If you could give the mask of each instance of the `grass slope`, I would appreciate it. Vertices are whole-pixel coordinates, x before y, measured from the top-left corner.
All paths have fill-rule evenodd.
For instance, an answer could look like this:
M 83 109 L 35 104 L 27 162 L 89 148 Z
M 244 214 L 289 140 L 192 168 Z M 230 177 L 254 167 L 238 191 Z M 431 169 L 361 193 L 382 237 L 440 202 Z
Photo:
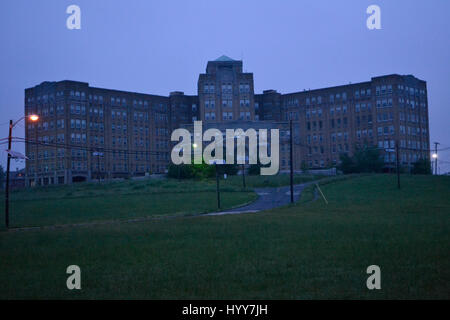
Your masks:
M 217 210 L 216 186 L 215 181 L 179 181 L 171 179 L 154 179 L 150 180 L 113 182 L 104 184 L 88 183 L 60 186 L 53 186 L 21 190 L 12 193 L 10 205 L 10 227 L 39 226 L 76 223 L 103 220 L 129 219 L 139 217 L 169 215 L 178 215 L 211 212 Z M 222 183 L 221 192 L 221 204 L 222 210 L 246 203 L 255 199 L 256 195 L 249 189 L 244 192 L 234 185 Z M 0 204 L 0 211 L 3 212 L 4 202 Z
M 446 177 L 403 176 L 401 190 L 397 190 L 395 176 L 373 175 L 323 185 L 322 189 L 329 202 L 327 206 L 320 200 L 254 214 L 206 217 L 195 217 L 137 223 L 40 231 L 14 232 L 0 232 L 0 298 L 102 298 L 271 299 L 353 298 L 384 299 L 450 298 L 450 218 L 450 179 Z M 82 291 L 70 291 L 66 289 L 66 267 L 72 264 L 80 265 L 82 272 Z M 381 290 L 370 291 L 366 287 L 366 268 L 373 263 L 381 267 Z

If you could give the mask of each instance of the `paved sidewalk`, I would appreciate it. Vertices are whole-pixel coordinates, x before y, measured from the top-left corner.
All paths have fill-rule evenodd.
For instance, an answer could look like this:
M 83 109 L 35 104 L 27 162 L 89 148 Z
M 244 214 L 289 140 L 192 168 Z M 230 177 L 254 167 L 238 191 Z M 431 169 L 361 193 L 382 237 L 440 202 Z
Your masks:
M 282 186 L 284 187 L 270 188 L 257 188 L 253 190 L 258 194 L 258 198 L 253 202 L 247 205 L 226 211 L 222 211 L 210 213 L 201 216 L 212 216 L 219 215 L 234 214 L 253 213 L 261 211 L 275 208 L 280 207 L 286 205 L 290 203 L 290 186 Z M 303 189 L 314 182 L 309 182 L 301 184 L 294 185 L 294 202 L 298 201 L 301 193 Z

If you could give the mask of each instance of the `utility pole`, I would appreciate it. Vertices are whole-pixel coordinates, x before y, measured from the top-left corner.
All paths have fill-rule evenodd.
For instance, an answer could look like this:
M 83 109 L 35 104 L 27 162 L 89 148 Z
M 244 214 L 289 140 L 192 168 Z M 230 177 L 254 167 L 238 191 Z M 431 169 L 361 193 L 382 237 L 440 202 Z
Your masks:
M 437 164 L 438 159 L 437 146 L 441 143 L 437 142 L 434 142 L 435 146 L 435 154 L 433 155 L 435 159 L 435 175 L 438 175 L 438 168 L 437 170 L 438 166 Z
M 294 197 L 293 178 L 293 141 L 292 118 L 290 121 L 290 199 L 291 203 L 294 203 Z
M 97 158 L 98 170 L 98 182 L 100 182 L 100 153 L 99 153 Z
M 399 151 L 399 144 L 397 139 L 396 144 L 396 165 L 397 177 L 397 181 L 398 189 L 402 188 L 401 187 L 400 182 L 400 168 Z
M 216 185 L 217 201 L 218 209 L 220 209 L 220 194 L 219 179 L 219 175 L 217 162 L 215 162 L 216 176 Z
M 245 165 L 243 162 L 242 167 L 242 172 L 243 182 L 243 186 L 244 190 L 246 188 L 245 173 Z
M 12 134 L 13 122 L 14 121 L 10 120 L 9 125 L 8 147 L 7 166 L 6 175 L 5 196 L 5 222 L 6 228 L 9 228 L 9 185 L 10 169 L 11 153 Z
M 5 195 L 5 225 L 8 230 L 9 226 L 9 185 L 10 169 L 10 165 L 12 154 L 11 156 L 12 149 L 11 151 L 12 137 L 12 130 L 15 125 L 20 121 L 27 118 L 31 120 L 32 121 L 36 121 L 40 118 L 39 117 L 38 115 L 27 115 L 29 116 L 24 116 L 15 122 L 13 124 L 13 120 L 10 120 L 9 124 L 8 145 L 7 168 L 6 172 Z

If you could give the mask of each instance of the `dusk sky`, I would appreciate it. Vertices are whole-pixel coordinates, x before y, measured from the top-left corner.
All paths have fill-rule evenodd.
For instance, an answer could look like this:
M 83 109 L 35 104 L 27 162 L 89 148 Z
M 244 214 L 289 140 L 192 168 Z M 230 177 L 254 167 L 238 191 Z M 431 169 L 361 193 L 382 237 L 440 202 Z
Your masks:
M 441 149 L 450 147 L 450 118 L 448 109 L 450 105 L 450 0 L 419 1 L 407 0 L 384 1 L 376 0 L 315 1 L 209 0 L 173 1 L 127 0 L 58 0 L 46 1 L 2 0 L 0 4 L 0 31 L 1 39 L 0 62 L 0 138 L 7 138 L 9 119 L 17 120 L 24 114 L 24 89 L 45 81 L 74 80 L 88 82 L 91 86 L 163 95 L 176 90 L 183 91 L 187 94 L 196 94 L 198 75 L 204 72 L 208 60 L 213 60 L 224 54 L 234 59 L 243 60 L 245 71 L 254 73 L 255 92 L 260 93 L 266 89 L 275 89 L 282 93 L 367 81 L 372 77 L 388 74 L 410 74 L 427 81 L 429 104 L 431 143 L 438 141 Z M 69 30 L 66 26 L 66 7 L 76 3 L 81 9 L 81 30 Z M 381 7 L 381 30 L 369 30 L 366 26 L 366 9 L 371 3 Z M 450 149 L 440 152 L 440 172 L 450 171 Z M 6 166 L 6 144 L 1 144 L 1 165 Z M 23 123 L 14 128 L 14 136 L 24 137 Z M 23 167 L 23 163 L 12 161 L 12 169 Z M 15 143 L 13 150 L 23 151 L 23 144 Z

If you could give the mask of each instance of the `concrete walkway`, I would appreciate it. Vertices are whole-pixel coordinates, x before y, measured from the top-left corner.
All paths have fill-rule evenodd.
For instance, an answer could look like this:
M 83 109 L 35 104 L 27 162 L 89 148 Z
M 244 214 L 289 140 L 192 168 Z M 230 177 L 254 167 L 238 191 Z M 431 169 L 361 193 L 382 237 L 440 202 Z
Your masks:
M 287 205 L 290 203 L 290 186 L 282 186 L 284 187 L 268 188 L 257 188 L 253 190 L 258 194 L 258 198 L 253 202 L 244 206 L 233 209 L 226 211 L 222 211 L 205 214 L 201 216 L 211 216 L 231 214 L 236 214 L 253 213 L 261 211 L 275 208 Z M 294 202 L 298 201 L 301 193 L 303 189 L 314 182 L 309 182 L 301 184 L 294 185 Z

